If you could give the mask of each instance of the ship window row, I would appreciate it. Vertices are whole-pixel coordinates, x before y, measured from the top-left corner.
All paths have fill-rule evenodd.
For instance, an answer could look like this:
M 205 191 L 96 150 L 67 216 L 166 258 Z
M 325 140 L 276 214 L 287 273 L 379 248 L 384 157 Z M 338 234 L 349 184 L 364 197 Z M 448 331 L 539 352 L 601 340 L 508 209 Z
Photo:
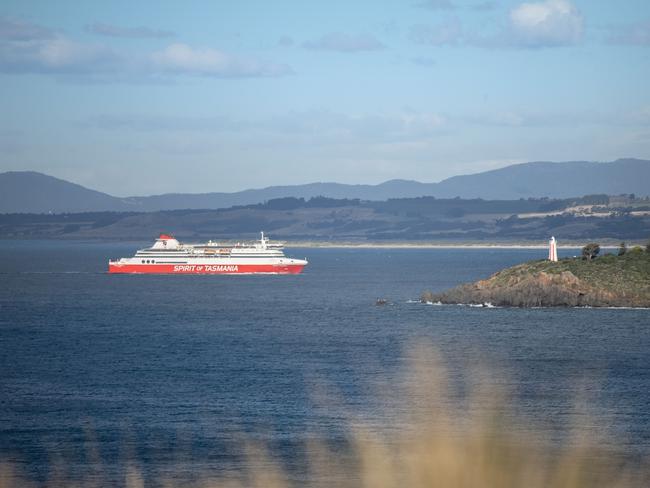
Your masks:
M 275 256 L 266 254 L 247 254 L 249 255 L 231 256 L 203 256 L 201 255 L 185 256 L 182 257 L 190 257 L 196 259 L 213 259 L 238 258 L 242 259 L 255 258 L 272 258 L 285 257 L 282 255 Z M 155 259 L 141 259 L 141 264 L 155 264 Z M 169 256 L 154 256 L 160 258 L 164 258 Z
M 233 255 L 230 257 L 237 258 L 271 258 L 284 257 L 284 255 L 279 255 L 259 254 L 242 254 L 240 255 Z
M 283 258 L 284 256 L 255 255 L 247 255 L 245 256 L 183 256 L 186 257 L 196 259 L 221 259 L 232 258 L 246 259 L 255 258 L 253 259 L 262 258 Z M 155 264 L 155 259 L 142 259 L 141 262 L 143 264 Z M 167 256 L 156 256 L 159 258 Z
M 140 255 L 134 256 L 137 258 L 143 258 L 147 259 L 162 258 L 169 259 L 180 258 L 193 257 L 197 257 L 192 255 L 187 255 L 183 254 L 185 255 L 175 255 L 171 256 L 159 255 L 145 255 L 147 256 Z

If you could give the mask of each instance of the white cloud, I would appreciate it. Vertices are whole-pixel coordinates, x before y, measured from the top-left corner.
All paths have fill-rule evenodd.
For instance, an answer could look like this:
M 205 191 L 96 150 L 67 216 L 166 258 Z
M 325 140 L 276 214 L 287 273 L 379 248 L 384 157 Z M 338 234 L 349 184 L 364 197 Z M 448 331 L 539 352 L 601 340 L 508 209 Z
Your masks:
M 385 49 L 385 46 L 373 36 L 364 34 L 358 35 L 351 35 L 337 32 L 327 34 L 316 40 L 308 41 L 304 42 L 302 46 L 307 49 L 318 50 L 326 50 L 344 52 L 375 51 Z
M 200 117 L 191 117 L 180 115 L 169 116 L 161 115 L 121 114 L 102 114 L 79 121 L 77 125 L 81 128 L 107 130 L 122 130 L 142 132 L 223 132 L 242 130 L 246 129 L 237 122 L 222 116 Z
M 80 73 L 103 72 L 116 66 L 120 61 L 119 56 L 111 50 L 102 46 L 83 44 L 71 41 L 65 38 L 22 41 L 4 42 L 0 43 L 0 72 L 17 73 Z
M 123 130 L 145 132 L 184 132 L 217 134 L 226 132 L 232 135 L 238 133 L 247 138 L 253 137 L 262 141 L 265 136 L 284 137 L 295 141 L 308 139 L 313 141 L 355 143 L 374 141 L 384 142 L 414 140 L 427 137 L 440 131 L 446 124 L 445 117 L 435 113 L 408 111 L 384 114 L 374 113 L 354 115 L 323 110 L 308 110 L 306 111 L 295 111 L 263 119 L 233 119 L 219 116 L 207 117 L 192 117 L 161 115 L 105 115 L 93 117 L 79 122 L 79 126 L 87 128 L 105 130 Z
M 290 66 L 232 54 L 211 48 L 194 48 L 182 43 L 172 44 L 159 51 L 141 54 L 117 51 L 104 45 L 74 41 L 62 34 L 42 26 L 0 17 L 0 72 L 17 74 L 28 73 L 54 74 L 64 76 L 73 76 L 80 80 L 105 82 L 118 81 L 145 82 L 175 75 L 209 76 L 230 78 L 283 76 L 292 72 Z M 96 23 L 93 30 L 104 30 L 105 35 L 139 37 L 165 37 L 168 33 L 164 31 L 153 31 L 146 28 L 125 29 Z
M 112 50 L 102 45 L 80 43 L 70 40 L 58 32 L 41 25 L 0 17 L 0 72 L 11 73 L 51 73 L 58 74 L 67 73 L 72 74 L 104 72 L 120 64 L 120 56 Z
M 419 44 L 424 44 L 436 46 L 451 45 L 459 44 L 463 39 L 463 32 L 461 22 L 456 18 L 437 25 L 427 25 L 419 24 L 411 27 L 409 37 L 415 42 Z
M 620 125 L 643 125 L 644 111 L 640 110 L 632 112 L 611 112 L 594 109 L 584 110 L 539 110 L 535 111 L 519 109 L 506 109 L 494 111 L 479 111 L 469 114 L 458 114 L 452 121 L 462 124 L 469 124 L 481 126 L 535 128 L 548 127 L 558 128 L 563 127 L 609 126 Z M 646 120 L 650 122 L 650 112 L 646 109 L 645 114 Z
M 415 6 L 418 7 L 433 10 L 449 10 L 457 8 L 450 0 L 426 0 L 416 4 Z
M 152 63 L 155 70 L 165 72 L 223 77 L 248 77 L 281 76 L 291 73 L 291 68 L 284 64 L 267 63 L 259 60 L 232 55 L 216 49 L 208 48 L 194 48 L 188 45 L 180 43 L 174 43 L 160 51 L 154 52 L 151 56 Z
M 509 17 L 512 39 L 512 43 L 525 47 L 537 47 L 560 46 L 575 44 L 581 39 L 583 32 L 583 17 L 576 7 L 568 0 L 546 0 L 539 2 L 524 3 L 512 9 Z
M 310 142 L 317 145 L 338 144 L 347 144 L 351 145 L 380 143 L 384 144 L 425 139 L 439 133 L 444 128 L 446 121 L 444 117 L 435 113 L 407 111 L 387 113 L 347 114 L 323 110 L 310 110 L 289 113 L 258 121 L 238 122 L 247 136 L 254 132 L 256 138 L 264 139 L 267 134 L 276 139 L 300 142 Z
M 627 122 L 632 125 L 646 126 L 650 126 L 650 105 L 641 107 L 621 118 Z
M 500 112 L 476 114 L 468 116 L 462 118 L 463 121 L 473 124 L 488 126 L 495 126 L 518 127 L 535 123 L 534 118 L 529 116 L 525 116 L 519 113 L 511 111 L 498 111 Z
M 292 37 L 285 35 L 278 40 L 278 45 L 284 47 L 289 47 L 294 45 L 294 41 Z
M 99 35 L 111 37 L 134 38 L 162 38 L 173 37 L 174 33 L 170 31 L 150 28 L 142 26 L 136 27 L 122 27 L 110 24 L 96 22 L 86 27 L 87 31 Z
M 436 61 L 434 58 L 423 56 L 416 56 L 409 59 L 414 64 L 421 66 L 430 68 L 436 66 Z
M 93 64 L 111 57 L 109 51 L 99 47 L 86 45 L 77 43 L 64 39 L 56 39 L 42 44 L 37 51 L 37 58 L 43 65 L 54 69 L 61 68 Z
M 55 32 L 48 28 L 35 24 L 12 19 L 5 17 L 0 17 L 0 40 L 21 41 L 26 41 L 38 39 L 49 39 L 55 37 Z
M 583 17 L 576 7 L 568 0 L 542 0 L 544 1 L 522 3 L 511 9 L 505 25 L 495 33 L 483 36 L 474 32 L 464 29 L 459 19 L 455 17 L 437 25 L 420 24 L 411 26 L 409 38 L 416 43 L 437 46 L 454 46 L 459 45 L 486 48 L 526 48 L 530 49 L 573 45 L 581 40 L 583 32 Z M 492 9 L 494 5 L 491 1 L 475 5 L 480 10 Z
M 477 3 L 471 6 L 470 8 L 475 11 L 482 12 L 491 11 L 496 9 L 497 7 L 497 3 L 493 1 L 485 1 L 483 2 Z
M 612 27 L 610 30 L 608 41 L 614 44 L 627 44 L 643 46 L 644 45 L 650 45 L 650 20 L 644 20 L 636 23 Z

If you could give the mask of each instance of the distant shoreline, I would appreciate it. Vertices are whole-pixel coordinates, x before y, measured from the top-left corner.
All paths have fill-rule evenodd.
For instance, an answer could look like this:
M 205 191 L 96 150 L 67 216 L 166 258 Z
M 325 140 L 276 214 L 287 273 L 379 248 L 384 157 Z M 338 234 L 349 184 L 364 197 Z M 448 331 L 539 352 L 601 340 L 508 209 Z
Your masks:
M 308 241 L 284 239 L 280 238 L 276 239 L 271 238 L 271 242 L 282 242 L 286 248 L 325 249 L 484 249 L 533 249 L 544 250 L 548 249 L 548 244 L 537 241 L 508 243 L 502 242 L 487 243 L 469 242 L 454 242 L 450 243 L 417 241 L 413 242 L 403 241 L 392 242 Z M 14 238 L 0 237 L 0 242 L 25 241 L 40 242 L 83 242 L 96 244 L 101 242 L 114 244 L 118 243 L 139 245 L 151 245 L 151 239 L 141 238 L 115 238 L 109 239 L 84 237 L 54 237 Z M 558 249 L 580 249 L 589 242 L 599 242 L 601 249 L 618 249 L 620 242 L 607 239 L 588 238 L 580 242 L 570 242 L 559 245 Z M 226 239 L 218 241 L 225 245 L 233 245 L 238 242 L 252 242 L 256 238 L 243 238 L 241 239 Z M 186 243 L 197 243 L 207 241 L 208 237 L 183 238 L 179 235 L 179 240 Z M 645 247 L 647 242 L 626 241 L 628 248 L 638 246 Z
M 285 248 L 329 248 L 352 249 L 548 249 L 548 244 L 517 243 L 513 244 L 499 243 L 490 244 L 468 243 L 454 243 L 450 244 L 414 242 L 414 243 L 405 242 L 389 243 L 351 243 L 300 241 L 293 242 L 285 241 Z M 586 241 L 580 244 L 576 243 L 567 244 L 558 246 L 559 249 L 580 249 L 588 242 Z M 606 244 L 599 246 L 603 249 L 617 249 L 619 244 Z M 636 245 L 629 243 L 630 248 Z

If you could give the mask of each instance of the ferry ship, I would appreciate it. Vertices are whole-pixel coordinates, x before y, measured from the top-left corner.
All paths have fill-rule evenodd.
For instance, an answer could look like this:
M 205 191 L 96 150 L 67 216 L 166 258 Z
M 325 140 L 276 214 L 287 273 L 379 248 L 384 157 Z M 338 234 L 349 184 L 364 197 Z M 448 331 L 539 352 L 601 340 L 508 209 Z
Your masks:
M 161 234 L 150 248 L 138 250 L 133 257 L 116 260 L 109 260 L 109 273 L 175 274 L 299 274 L 308 263 L 306 260 L 295 259 L 286 257 L 281 243 L 270 243 L 262 231 L 259 241 L 244 244 L 226 245 L 211 241 L 203 244 L 183 244 L 170 235 Z

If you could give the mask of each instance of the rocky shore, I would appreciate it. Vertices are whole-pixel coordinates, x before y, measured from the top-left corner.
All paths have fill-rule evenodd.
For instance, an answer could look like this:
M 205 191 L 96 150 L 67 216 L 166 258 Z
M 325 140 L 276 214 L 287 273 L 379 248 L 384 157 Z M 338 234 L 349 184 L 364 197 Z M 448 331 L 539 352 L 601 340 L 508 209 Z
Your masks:
M 451 304 L 491 304 L 497 306 L 524 307 L 650 307 L 650 253 L 639 248 L 620 256 L 606 255 L 589 261 L 578 258 L 563 259 L 557 262 L 542 260 L 528 262 L 498 272 L 487 279 L 464 285 L 440 293 L 424 292 L 420 298 L 424 302 Z

